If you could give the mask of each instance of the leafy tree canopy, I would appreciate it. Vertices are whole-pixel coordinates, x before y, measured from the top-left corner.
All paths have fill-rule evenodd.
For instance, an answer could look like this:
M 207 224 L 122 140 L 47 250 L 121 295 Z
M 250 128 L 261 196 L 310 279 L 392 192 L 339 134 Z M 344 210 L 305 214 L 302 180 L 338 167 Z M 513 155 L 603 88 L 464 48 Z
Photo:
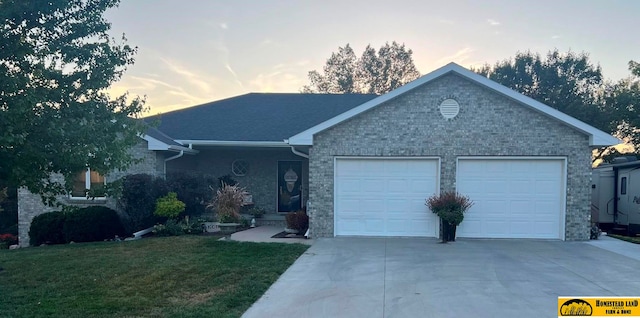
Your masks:
M 540 54 L 528 52 L 518 54 L 512 59 L 497 62 L 493 66 L 486 64 L 476 72 L 532 98 L 590 124 L 604 130 L 608 130 L 607 123 L 600 120 L 601 91 L 604 85 L 603 77 L 599 66 L 595 66 L 591 63 L 587 54 L 583 53 L 578 54 L 573 52 L 561 53 L 555 50 L 548 52 L 544 58 Z
M 54 195 L 66 192 L 62 184 L 50 179 L 51 173 L 62 173 L 70 186 L 73 176 L 87 167 L 102 173 L 125 167 L 133 160 L 127 150 L 139 140 L 137 136 L 143 129 L 142 123 L 136 119 L 143 110 L 144 101 L 137 97 L 129 102 L 126 95 L 111 99 L 105 90 L 121 77 L 127 65 L 132 64 L 136 49 L 127 45 L 124 36 L 118 41 L 107 34 L 110 24 L 102 17 L 105 11 L 118 5 L 120 0 L 90 0 L 44 1 L 0 0 L 0 128 L 0 179 L 8 180 L 12 186 L 26 186 L 30 191 L 41 194 L 51 204 Z
M 543 57 L 539 54 L 530 52 L 518 53 L 514 58 L 498 62 L 493 65 L 487 64 L 474 71 L 486 77 L 598 128 L 621 138 L 635 147 L 636 153 L 640 153 L 640 118 L 637 113 L 640 102 L 640 64 L 633 61 L 629 62 L 630 76 L 616 83 L 604 81 L 600 67 L 592 64 L 587 53 L 560 53 L 557 49 L 549 52 Z M 595 153 L 594 160 L 604 157 L 610 158 L 620 153 L 613 148 L 602 148 Z
M 611 122 L 610 127 L 612 132 L 618 137 L 627 143 L 633 146 L 636 154 L 640 154 L 640 64 L 634 61 L 629 61 L 629 67 L 630 75 L 626 78 L 622 79 L 615 83 L 609 83 L 604 91 L 604 118 L 609 118 Z M 604 156 L 606 161 L 621 154 L 615 149 L 608 149 L 598 155 Z
M 303 87 L 302 91 L 308 93 L 362 93 L 383 94 L 399 87 L 418 78 L 420 74 L 414 64 L 412 57 L 412 50 L 406 48 L 404 44 L 400 45 L 395 41 L 390 44 L 386 43 L 377 51 L 368 45 L 359 59 L 349 44 L 338 48 L 338 51 L 333 53 L 326 63 L 321 74 L 317 71 L 309 71 L 310 84 Z

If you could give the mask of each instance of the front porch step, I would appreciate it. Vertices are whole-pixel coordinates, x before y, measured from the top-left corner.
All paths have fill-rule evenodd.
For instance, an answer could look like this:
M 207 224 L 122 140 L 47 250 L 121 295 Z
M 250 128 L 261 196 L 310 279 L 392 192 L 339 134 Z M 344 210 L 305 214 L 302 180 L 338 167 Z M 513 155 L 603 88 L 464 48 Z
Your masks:
M 256 222 L 256 226 L 274 226 L 281 227 L 284 229 L 286 227 L 286 223 L 285 216 L 282 214 L 265 214 L 260 218 L 255 218 Z M 245 214 L 241 215 L 249 220 L 250 220 L 254 217 L 251 215 L 243 215 Z

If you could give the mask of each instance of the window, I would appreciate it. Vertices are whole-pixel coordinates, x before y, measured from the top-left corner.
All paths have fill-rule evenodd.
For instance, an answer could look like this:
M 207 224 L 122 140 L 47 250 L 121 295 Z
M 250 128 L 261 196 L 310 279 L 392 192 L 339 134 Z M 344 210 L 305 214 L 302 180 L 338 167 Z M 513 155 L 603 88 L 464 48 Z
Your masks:
M 100 197 L 104 197 L 104 191 L 105 179 L 102 175 L 95 171 L 91 171 L 89 167 L 87 170 L 79 172 L 74 179 L 71 195 L 71 197 L 76 198 L 86 198 L 92 196 Z
M 232 171 L 234 175 L 239 176 L 245 176 L 247 173 L 249 169 L 249 165 L 247 161 L 239 159 L 232 162 Z
M 622 177 L 620 183 L 620 194 L 625 195 L 627 194 L 627 177 Z

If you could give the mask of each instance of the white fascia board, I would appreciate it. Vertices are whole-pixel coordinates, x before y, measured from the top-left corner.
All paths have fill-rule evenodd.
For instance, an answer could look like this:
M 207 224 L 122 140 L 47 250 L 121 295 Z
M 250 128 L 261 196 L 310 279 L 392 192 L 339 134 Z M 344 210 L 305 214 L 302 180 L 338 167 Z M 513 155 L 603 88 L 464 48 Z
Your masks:
M 485 77 L 475 73 L 453 62 L 423 76 L 416 80 L 354 108 L 306 130 L 289 138 L 289 145 L 305 145 L 309 146 L 313 145 L 313 135 L 353 117 L 372 108 L 397 97 L 402 94 L 438 78 L 448 73 L 452 72 L 493 90 L 509 98 L 519 102 L 545 115 L 560 121 L 588 135 L 591 146 L 595 147 L 600 146 L 608 146 L 621 143 L 620 140 L 598 129 L 524 95 L 512 90 Z
M 208 140 L 175 140 L 178 142 L 184 144 L 189 144 L 195 146 L 218 146 L 241 147 L 266 147 L 268 148 L 275 147 L 273 148 L 282 147 L 288 148 L 290 145 L 283 141 L 279 142 L 271 141 L 230 141 Z
M 154 138 L 148 135 L 144 135 L 142 138 L 147 141 L 147 144 L 148 150 L 162 151 L 166 151 L 169 150 L 169 145 Z
M 183 151 L 188 154 L 196 154 L 200 151 L 186 147 L 174 145 L 169 145 L 152 137 L 148 135 L 145 135 L 141 137 L 147 141 L 147 146 L 148 150 L 157 151 L 173 151 L 178 152 Z

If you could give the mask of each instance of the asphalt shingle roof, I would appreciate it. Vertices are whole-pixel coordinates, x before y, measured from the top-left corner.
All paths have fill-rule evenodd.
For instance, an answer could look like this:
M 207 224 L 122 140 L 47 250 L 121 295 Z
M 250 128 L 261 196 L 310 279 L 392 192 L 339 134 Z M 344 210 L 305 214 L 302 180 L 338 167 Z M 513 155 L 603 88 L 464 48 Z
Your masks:
M 157 129 L 176 140 L 254 141 L 281 141 L 377 97 L 373 94 L 312 94 L 290 93 L 252 93 L 145 118 L 147 122 L 161 121 Z

